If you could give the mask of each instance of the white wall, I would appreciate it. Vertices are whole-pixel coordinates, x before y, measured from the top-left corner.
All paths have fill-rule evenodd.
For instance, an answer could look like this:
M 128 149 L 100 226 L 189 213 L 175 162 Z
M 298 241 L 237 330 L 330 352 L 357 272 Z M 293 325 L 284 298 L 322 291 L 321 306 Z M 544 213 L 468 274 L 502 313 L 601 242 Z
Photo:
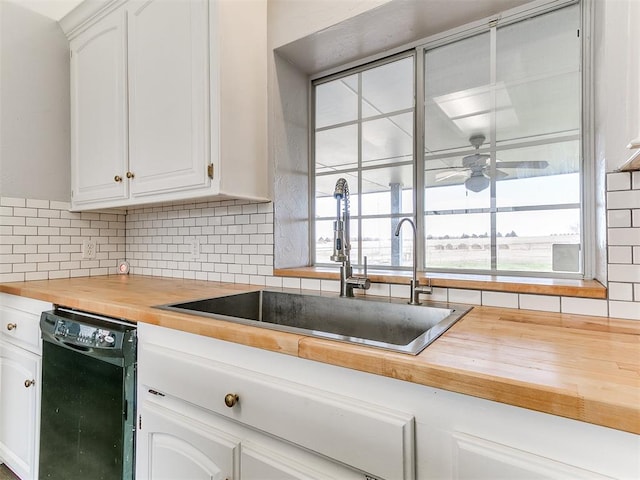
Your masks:
M 0 5 L 0 190 L 1 196 L 62 201 L 68 201 L 70 197 L 69 122 L 69 51 L 68 44 L 57 22 L 6 0 L 1 0 Z

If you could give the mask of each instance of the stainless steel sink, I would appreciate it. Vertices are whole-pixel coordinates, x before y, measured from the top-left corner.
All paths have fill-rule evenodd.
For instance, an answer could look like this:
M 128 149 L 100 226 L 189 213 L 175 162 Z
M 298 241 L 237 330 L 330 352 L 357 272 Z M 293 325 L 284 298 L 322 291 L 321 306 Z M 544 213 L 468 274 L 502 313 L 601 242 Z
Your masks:
M 441 335 L 467 312 L 469 308 L 444 304 L 434 304 L 417 306 L 388 301 L 308 294 L 262 290 L 207 299 L 163 305 L 156 307 L 161 309 L 210 317 L 254 326 L 336 340 L 375 347 L 416 355 Z

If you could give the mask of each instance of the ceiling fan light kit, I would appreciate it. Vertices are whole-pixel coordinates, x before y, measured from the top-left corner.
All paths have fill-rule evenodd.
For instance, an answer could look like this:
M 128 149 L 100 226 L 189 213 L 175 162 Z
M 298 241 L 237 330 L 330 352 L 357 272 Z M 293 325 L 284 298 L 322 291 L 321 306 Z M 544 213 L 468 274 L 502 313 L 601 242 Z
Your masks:
M 452 168 L 461 168 L 469 170 L 467 178 L 464 181 L 465 188 L 470 191 L 477 193 L 489 187 L 491 183 L 491 174 L 488 170 L 490 165 L 489 161 L 492 155 L 486 154 L 480 154 L 479 150 L 486 140 L 485 134 L 474 134 L 469 137 L 468 141 L 475 149 L 475 153 L 462 157 L 462 167 L 446 167 L 447 169 Z M 549 166 L 548 161 L 509 161 L 505 162 L 496 162 L 494 174 L 498 180 L 510 176 L 496 168 L 512 168 L 543 169 Z M 463 174 L 463 172 L 456 172 L 443 175 L 440 178 L 436 177 L 436 182 L 442 181 Z
M 472 174 L 464 183 L 466 188 L 471 191 L 477 193 L 489 187 L 490 183 L 490 179 L 480 173 L 479 175 Z

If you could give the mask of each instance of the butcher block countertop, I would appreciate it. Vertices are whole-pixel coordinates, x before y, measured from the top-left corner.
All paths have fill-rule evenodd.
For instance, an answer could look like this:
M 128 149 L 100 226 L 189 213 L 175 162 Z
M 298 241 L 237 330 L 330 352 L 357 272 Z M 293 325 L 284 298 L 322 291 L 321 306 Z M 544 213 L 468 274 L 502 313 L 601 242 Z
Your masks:
M 326 363 L 470 395 L 625 431 L 640 434 L 640 322 L 606 318 L 476 306 L 438 340 L 416 356 L 260 328 L 151 308 L 156 305 L 225 295 L 261 288 L 256 286 L 142 276 L 115 276 L 109 276 L 8 283 L 0 284 L 0 291 L 32 298 L 99 314 L 163 326 Z

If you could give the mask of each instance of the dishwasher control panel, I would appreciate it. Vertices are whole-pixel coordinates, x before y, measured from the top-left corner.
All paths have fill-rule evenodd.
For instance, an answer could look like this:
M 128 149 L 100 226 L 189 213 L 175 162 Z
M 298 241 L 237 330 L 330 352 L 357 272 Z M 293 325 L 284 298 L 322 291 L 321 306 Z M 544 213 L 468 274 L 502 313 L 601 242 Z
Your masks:
M 96 348 L 114 348 L 116 343 L 116 333 L 109 330 L 76 322 L 58 319 L 55 326 L 54 332 L 54 336 L 60 339 L 79 345 Z
M 136 328 L 134 324 L 117 319 L 66 309 L 60 307 L 53 311 L 41 313 L 40 328 L 43 340 L 68 348 L 88 354 L 103 355 L 113 359 L 123 357 L 125 362 L 135 362 Z

